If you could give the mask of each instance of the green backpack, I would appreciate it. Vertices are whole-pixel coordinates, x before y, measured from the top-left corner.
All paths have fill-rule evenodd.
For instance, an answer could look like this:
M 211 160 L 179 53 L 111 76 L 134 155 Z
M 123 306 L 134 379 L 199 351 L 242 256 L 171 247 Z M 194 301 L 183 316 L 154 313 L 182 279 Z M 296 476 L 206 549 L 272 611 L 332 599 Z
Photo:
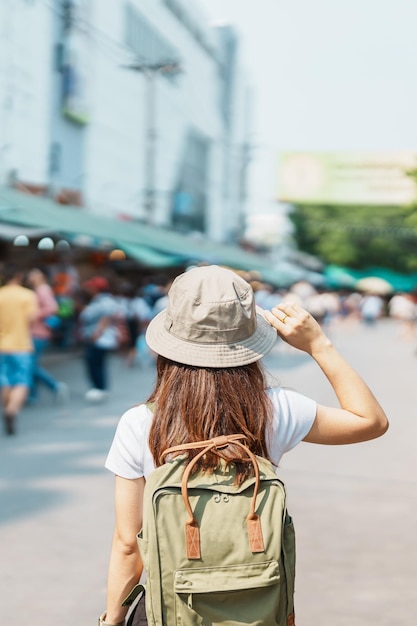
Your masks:
M 195 448 L 203 448 L 186 467 L 185 456 L 178 456 L 152 472 L 146 482 L 143 507 L 143 527 L 138 536 L 138 543 L 147 576 L 146 589 L 146 611 L 149 626 L 239 626 L 294 626 L 295 537 L 292 521 L 286 510 L 286 497 L 284 485 L 277 477 L 270 462 L 253 454 L 241 441 L 245 435 L 232 435 L 171 448 L 163 454 Z M 253 464 L 255 476 L 247 479 L 239 486 L 235 485 L 235 468 L 233 463 L 224 464 L 215 472 L 192 472 L 193 468 L 198 459 L 208 452 L 223 448 L 230 444 L 241 446 Z M 137 592 L 133 592 L 124 604 L 129 605 Z

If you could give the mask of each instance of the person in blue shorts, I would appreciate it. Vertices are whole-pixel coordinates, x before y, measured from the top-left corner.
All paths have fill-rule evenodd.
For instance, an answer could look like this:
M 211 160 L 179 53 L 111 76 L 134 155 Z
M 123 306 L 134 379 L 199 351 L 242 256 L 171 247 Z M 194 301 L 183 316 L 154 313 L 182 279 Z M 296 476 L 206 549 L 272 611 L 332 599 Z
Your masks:
M 31 335 L 31 324 L 38 316 L 38 308 L 35 294 L 29 289 L 22 286 L 23 278 L 23 272 L 13 266 L 7 266 L 3 272 L 4 285 L 0 289 L 0 381 L 3 418 L 6 434 L 11 435 L 15 434 L 16 418 L 26 399 L 32 380 L 33 358 L 33 345 Z

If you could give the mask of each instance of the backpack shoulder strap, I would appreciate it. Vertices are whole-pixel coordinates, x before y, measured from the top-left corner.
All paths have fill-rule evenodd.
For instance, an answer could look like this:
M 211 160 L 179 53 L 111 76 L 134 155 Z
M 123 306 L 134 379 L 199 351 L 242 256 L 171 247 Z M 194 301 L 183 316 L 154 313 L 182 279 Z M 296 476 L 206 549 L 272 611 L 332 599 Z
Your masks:
M 242 434 L 232 434 L 234 435 L 222 436 L 216 437 L 212 439 L 197 442 L 187 443 L 176 446 L 171 447 L 162 452 L 161 457 L 161 461 L 168 455 L 174 452 L 180 452 L 186 450 L 206 448 L 208 447 L 211 449 L 220 449 L 226 447 L 231 443 L 233 443 L 239 440 L 246 439 L 246 436 Z
M 168 454 L 172 452 L 182 451 L 188 449 L 200 449 L 200 451 L 190 462 L 185 468 L 182 479 L 181 491 L 189 517 L 185 524 L 187 559 L 201 559 L 200 542 L 200 535 L 198 523 L 192 510 L 188 495 L 188 480 L 193 468 L 200 458 L 210 451 L 226 447 L 231 444 L 237 445 L 243 449 L 252 462 L 255 473 L 255 482 L 250 510 L 247 519 L 247 525 L 249 541 L 252 552 L 264 552 L 264 546 L 261 525 L 259 515 L 255 512 L 257 495 L 260 483 L 260 475 L 258 463 L 255 456 L 240 440 L 247 438 L 242 434 L 234 434 L 236 435 L 220 436 L 209 440 L 180 445 L 169 448 L 162 453 L 161 460 Z

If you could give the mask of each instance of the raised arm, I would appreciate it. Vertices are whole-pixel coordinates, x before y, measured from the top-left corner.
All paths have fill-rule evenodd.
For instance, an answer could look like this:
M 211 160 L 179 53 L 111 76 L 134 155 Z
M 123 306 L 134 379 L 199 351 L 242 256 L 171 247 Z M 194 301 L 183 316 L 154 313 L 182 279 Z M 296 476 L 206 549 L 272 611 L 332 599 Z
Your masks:
M 263 311 L 264 318 L 277 330 L 280 337 L 290 345 L 311 355 L 320 367 L 332 386 L 339 401 L 341 407 L 333 407 L 318 405 L 316 418 L 309 433 L 305 438 L 306 442 L 324 444 L 350 444 L 377 438 L 385 433 L 388 428 L 388 420 L 381 406 L 363 379 L 346 361 L 338 352 L 314 318 L 305 310 L 297 305 L 289 304 L 280 304 L 271 311 Z

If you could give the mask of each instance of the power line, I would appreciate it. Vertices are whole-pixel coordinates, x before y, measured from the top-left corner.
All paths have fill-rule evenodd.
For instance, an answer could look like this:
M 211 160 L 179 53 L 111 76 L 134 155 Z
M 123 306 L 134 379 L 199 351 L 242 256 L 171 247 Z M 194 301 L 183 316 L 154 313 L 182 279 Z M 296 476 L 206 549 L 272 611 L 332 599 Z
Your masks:
M 81 18 L 77 18 L 73 21 L 75 25 L 83 26 L 88 28 L 88 34 L 98 42 L 107 47 L 108 49 L 113 48 L 112 52 L 119 53 L 127 53 L 133 56 L 133 52 L 126 45 L 111 37 L 104 31 L 96 27 L 93 23 Z M 43 4 L 59 17 L 63 19 L 66 17 L 65 13 L 60 9 L 47 0 L 40 0 Z M 117 51 L 114 49 L 117 48 Z

